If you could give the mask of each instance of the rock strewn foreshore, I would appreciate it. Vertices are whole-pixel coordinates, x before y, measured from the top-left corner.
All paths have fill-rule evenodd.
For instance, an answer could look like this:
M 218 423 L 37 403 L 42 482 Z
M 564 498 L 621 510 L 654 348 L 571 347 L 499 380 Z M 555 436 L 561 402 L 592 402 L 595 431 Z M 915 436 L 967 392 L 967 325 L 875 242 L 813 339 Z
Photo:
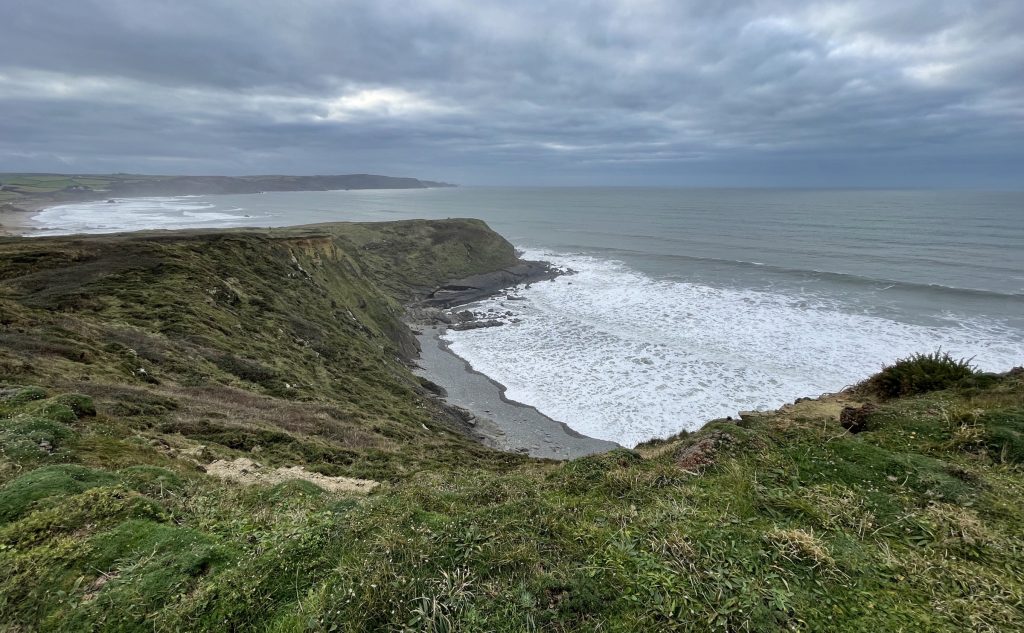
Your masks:
M 511 312 L 498 313 L 458 309 L 462 305 L 498 295 L 510 300 L 523 299 L 518 294 L 518 288 L 574 272 L 554 267 L 545 262 L 523 261 L 516 265 L 494 272 L 452 281 L 434 290 L 407 308 L 407 323 L 414 329 L 420 349 L 420 357 L 414 372 L 433 386 L 438 397 L 444 400 L 450 411 L 468 427 L 469 433 L 486 445 L 502 450 L 553 459 L 571 459 L 618 448 L 619 444 L 582 435 L 564 424 L 545 415 L 533 407 L 507 399 L 505 386 L 474 369 L 469 362 L 452 352 L 442 337 L 448 329 L 463 330 L 502 326 L 517 321 Z
M 494 272 L 475 275 L 452 281 L 436 289 L 414 306 L 424 308 L 448 308 L 473 302 L 501 293 L 508 288 L 540 281 L 553 279 L 558 276 L 571 272 L 551 265 L 547 262 L 523 260 L 517 264 Z
M 505 323 L 495 317 L 512 315 L 501 315 L 464 310 L 454 308 L 504 294 L 508 300 L 522 300 L 518 293 L 518 287 L 528 288 L 532 283 L 551 280 L 559 276 L 574 274 L 573 270 L 554 266 L 547 262 L 521 259 L 518 263 L 493 272 L 480 274 L 454 280 L 425 293 L 422 298 L 406 306 L 406 323 L 412 326 L 444 326 L 456 330 L 463 330 L 499 326 Z

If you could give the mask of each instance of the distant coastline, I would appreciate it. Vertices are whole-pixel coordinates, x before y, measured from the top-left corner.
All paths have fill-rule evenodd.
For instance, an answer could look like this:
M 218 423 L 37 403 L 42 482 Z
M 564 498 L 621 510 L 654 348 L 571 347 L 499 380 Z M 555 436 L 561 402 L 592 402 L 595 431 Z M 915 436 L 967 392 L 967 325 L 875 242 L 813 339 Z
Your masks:
M 419 189 L 456 187 L 452 184 L 415 178 L 362 174 L 302 176 L 277 175 L 232 176 L 173 176 L 122 174 L 93 175 L 86 174 L 0 173 L 0 234 L 19 234 L 29 228 L 29 214 L 58 205 L 77 202 L 93 202 L 106 199 L 141 197 L 232 194 L 249 194 L 266 192 L 351 190 L 370 189 Z

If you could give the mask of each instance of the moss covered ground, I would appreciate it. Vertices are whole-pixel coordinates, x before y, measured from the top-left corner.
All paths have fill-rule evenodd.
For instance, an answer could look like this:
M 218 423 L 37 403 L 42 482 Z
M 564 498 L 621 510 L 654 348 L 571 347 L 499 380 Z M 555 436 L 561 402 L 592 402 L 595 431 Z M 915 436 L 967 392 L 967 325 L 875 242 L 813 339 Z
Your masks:
M 493 452 L 469 441 L 405 366 L 415 344 L 398 319 L 402 302 L 447 279 L 506 266 L 515 256 L 510 246 L 480 223 L 462 220 L 81 238 L 0 241 L 0 630 L 233 631 L 1024 631 L 1024 375 L 972 376 L 917 395 L 877 399 L 866 389 L 788 406 L 778 412 L 710 423 L 700 431 L 562 464 Z M 370 494 L 330 493 L 304 480 L 250 487 L 213 478 L 204 465 L 241 456 L 272 467 L 297 466 L 330 476 L 382 481 Z M 839 423 L 844 406 L 859 410 L 857 434 Z

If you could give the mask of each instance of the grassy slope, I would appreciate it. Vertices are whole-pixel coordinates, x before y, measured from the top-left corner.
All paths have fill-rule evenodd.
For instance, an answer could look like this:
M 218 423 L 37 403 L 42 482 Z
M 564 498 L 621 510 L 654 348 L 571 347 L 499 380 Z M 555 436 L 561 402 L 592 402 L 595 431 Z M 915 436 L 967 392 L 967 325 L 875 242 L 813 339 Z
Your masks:
M 848 394 L 740 422 L 713 422 L 701 432 L 560 465 L 493 453 L 460 437 L 397 358 L 412 344 L 395 319 L 399 300 L 450 277 L 497 268 L 512 260 L 511 247 L 477 222 L 457 221 L 314 227 L 273 231 L 0 241 L 0 380 L 9 385 L 0 403 L 0 625 L 12 629 L 87 630 L 609 630 L 1018 630 L 1024 627 L 1024 474 L 1024 379 L 1019 375 L 988 379 L 963 388 L 879 403 L 864 432 L 851 436 L 836 421 Z M 270 487 L 242 487 L 210 478 L 198 464 L 242 454 L 272 465 L 300 464 L 326 474 L 368 477 L 387 482 L 368 497 L 329 494 L 301 481 Z
M 462 451 L 484 451 L 433 431 L 439 412 L 417 395 L 422 390 L 398 358 L 413 351 L 414 342 L 398 323 L 399 299 L 416 284 L 430 286 L 465 270 L 489 270 L 514 260 L 513 249 L 479 222 L 409 223 L 373 227 L 356 224 L 269 231 L 156 234 L 143 237 L 105 237 L 0 241 L 0 348 L 0 374 L 9 383 L 38 384 L 87 393 L 134 426 L 150 425 L 156 434 L 176 434 L 243 450 L 259 444 L 271 458 L 304 458 L 326 473 L 390 479 L 423 461 L 460 460 Z M 381 278 L 404 280 L 380 293 Z

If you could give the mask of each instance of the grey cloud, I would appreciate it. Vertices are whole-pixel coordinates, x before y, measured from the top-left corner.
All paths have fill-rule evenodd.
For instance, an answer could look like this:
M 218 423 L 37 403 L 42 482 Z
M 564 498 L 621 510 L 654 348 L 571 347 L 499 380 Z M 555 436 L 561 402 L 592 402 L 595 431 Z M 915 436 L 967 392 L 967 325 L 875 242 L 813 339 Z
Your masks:
M 378 171 L 473 183 L 763 185 L 894 185 L 893 174 L 904 174 L 904 185 L 948 184 L 1017 187 L 1024 155 L 1024 8 L 1015 0 L 865 0 L 857 2 L 618 0 L 508 3 L 443 0 L 363 2 L 242 0 L 14 0 L 0 27 L 0 169 L 167 171 L 200 173 Z

